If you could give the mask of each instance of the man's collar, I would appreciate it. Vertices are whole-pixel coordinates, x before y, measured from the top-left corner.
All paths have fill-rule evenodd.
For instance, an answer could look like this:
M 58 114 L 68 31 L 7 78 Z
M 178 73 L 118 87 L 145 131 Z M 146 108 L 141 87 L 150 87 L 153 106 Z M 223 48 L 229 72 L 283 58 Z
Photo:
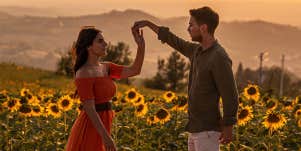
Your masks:
M 202 44 L 199 48 L 199 51 L 202 53 L 207 51 L 210 50 L 218 45 L 218 41 L 216 38 L 213 43 L 209 48 L 205 49 L 203 49 Z

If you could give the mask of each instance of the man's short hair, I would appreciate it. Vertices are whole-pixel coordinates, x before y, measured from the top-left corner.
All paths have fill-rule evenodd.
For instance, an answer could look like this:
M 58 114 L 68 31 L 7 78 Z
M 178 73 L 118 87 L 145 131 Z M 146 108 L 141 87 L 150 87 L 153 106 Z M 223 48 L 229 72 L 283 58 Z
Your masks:
M 199 25 L 204 24 L 206 24 L 208 27 L 208 32 L 213 35 L 219 23 L 219 15 L 213 10 L 209 7 L 205 6 L 205 7 L 195 9 L 191 9 L 190 11 L 190 15 L 195 18 L 197 22 Z

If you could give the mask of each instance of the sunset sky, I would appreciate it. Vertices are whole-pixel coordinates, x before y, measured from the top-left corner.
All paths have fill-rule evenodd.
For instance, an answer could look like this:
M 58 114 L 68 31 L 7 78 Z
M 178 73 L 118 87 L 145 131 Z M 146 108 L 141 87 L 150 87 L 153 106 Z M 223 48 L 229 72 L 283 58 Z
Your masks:
M 29 7 L 47 9 L 54 11 L 58 15 L 70 16 L 76 15 L 95 14 L 107 12 L 113 9 L 120 10 L 124 10 L 129 8 L 142 10 L 158 17 L 163 17 L 188 16 L 188 10 L 206 5 L 210 6 L 216 10 L 220 15 L 222 21 L 243 20 L 250 20 L 259 19 L 284 24 L 289 24 L 301 27 L 301 0 L 84 0 L 86 1 L 80 0 L 0 0 L 0 6 L 10 6 Z

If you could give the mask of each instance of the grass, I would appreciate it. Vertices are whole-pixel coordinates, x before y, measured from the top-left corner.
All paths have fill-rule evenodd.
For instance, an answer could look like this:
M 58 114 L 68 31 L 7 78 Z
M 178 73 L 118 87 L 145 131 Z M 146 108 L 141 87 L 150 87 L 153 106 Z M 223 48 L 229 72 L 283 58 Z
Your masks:
M 75 88 L 72 78 L 65 76 L 56 74 L 55 72 L 29 67 L 20 66 L 15 64 L 4 63 L 0 63 L 0 72 L 1 70 L 0 79 L 0 90 L 4 89 L 12 92 L 20 89 L 23 87 L 29 87 L 32 89 L 37 89 L 42 88 L 46 89 L 67 90 L 73 91 Z M 143 86 L 128 85 L 120 83 L 116 80 L 118 91 L 123 92 L 129 89 L 134 87 L 142 93 L 147 94 L 151 96 L 158 96 L 163 94 L 164 92 L 161 90 L 150 89 Z M 184 92 L 179 94 L 184 95 Z M 130 80 L 135 80 L 134 78 Z

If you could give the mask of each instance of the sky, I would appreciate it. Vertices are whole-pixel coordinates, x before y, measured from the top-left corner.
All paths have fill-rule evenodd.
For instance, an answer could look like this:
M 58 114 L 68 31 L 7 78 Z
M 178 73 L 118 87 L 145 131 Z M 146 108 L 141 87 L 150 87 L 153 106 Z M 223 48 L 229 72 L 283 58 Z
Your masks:
M 211 7 L 219 13 L 222 21 L 245 20 L 263 20 L 283 24 L 288 24 L 301 27 L 301 0 L 84 0 L 13 0 L 0 0 L 0 6 L 13 6 L 35 8 L 54 11 L 57 16 L 73 16 L 91 14 L 97 14 L 111 11 L 112 10 L 139 9 L 158 17 L 166 18 L 170 17 L 189 16 L 189 9 L 201 7 L 206 5 Z

